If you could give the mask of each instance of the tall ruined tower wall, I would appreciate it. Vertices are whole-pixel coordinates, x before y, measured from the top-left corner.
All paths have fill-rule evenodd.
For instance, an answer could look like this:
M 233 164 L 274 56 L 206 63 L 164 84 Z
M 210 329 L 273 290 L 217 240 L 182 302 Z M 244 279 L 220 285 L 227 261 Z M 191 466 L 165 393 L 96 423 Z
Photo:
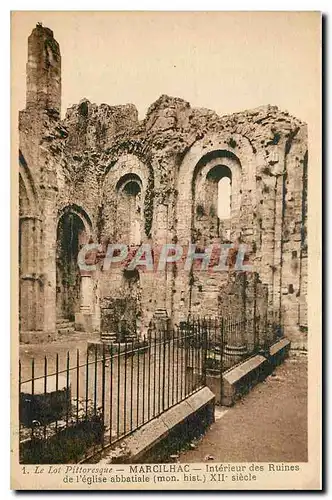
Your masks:
M 50 29 L 37 25 L 28 40 L 26 108 L 19 114 L 19 177 L 20 213 L 20 330 L 28 335 L 22 337 L 28 339 L 31 331 L 36 339 L 44 340 L 54 333 L 55 317 L 54 301 L 55 293 L 55 272 L 53 263 L 57 224 L 56 201 L 58 188 L 57 177 L 57 165 L 55 161 L 51 141 L 58 133 L 60 117 L 61 91 L 61 58 L 59 46 Z

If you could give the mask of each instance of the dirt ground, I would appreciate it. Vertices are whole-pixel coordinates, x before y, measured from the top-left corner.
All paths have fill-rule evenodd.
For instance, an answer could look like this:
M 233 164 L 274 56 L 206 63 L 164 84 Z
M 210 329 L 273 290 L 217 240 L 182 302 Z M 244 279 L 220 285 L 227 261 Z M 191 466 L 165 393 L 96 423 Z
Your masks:
M 35 377 L 42 376 L 44 373 L 44 360 L 46 355 L 48 363 L 47 373 L 51 373 L 55 372 L 55 362 L 57 352 L 59 357 L 59 370 L 64 370 L 66 366 L 67 353 L 69 352 L 70 358 L 70 367 L 76 366 L 77 356 L 77 351 L 79 351 L 80 360 L 84 361 L 86 354 L 88 340 L 93 341 L 99 340 L 100 336 L 77 332 L 70 335 L 67 339 L 63 338 L 49 343 L 31 344 L 21 344 L 19 347 L 19 355 L 22 367 L 21 375 L 23 381 L 31 377 L 31 362 L 33 358 L 35 361 Z
M 262 383 L 258 385 L 232 408 L 216 407 L 216 421 L 198 443 L 192 443 L 193 449 L 180 453 L 179 461 L 195 463 L 211 460 L 218 462 L 297 462 L 307 461 L 307 356 L 302 354 L 292 356 Z

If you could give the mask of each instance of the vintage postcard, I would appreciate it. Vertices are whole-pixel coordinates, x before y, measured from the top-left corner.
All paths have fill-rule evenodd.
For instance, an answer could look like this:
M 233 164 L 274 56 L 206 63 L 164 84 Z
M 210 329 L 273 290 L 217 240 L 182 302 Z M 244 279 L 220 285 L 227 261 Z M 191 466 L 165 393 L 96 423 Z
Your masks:
M 11 485 L 12 489 L 196 490 L 321 490 L 321 71 L 321 14 L 317 12 L 15 12 L 11 14 L 12 156 L 12 366 Z

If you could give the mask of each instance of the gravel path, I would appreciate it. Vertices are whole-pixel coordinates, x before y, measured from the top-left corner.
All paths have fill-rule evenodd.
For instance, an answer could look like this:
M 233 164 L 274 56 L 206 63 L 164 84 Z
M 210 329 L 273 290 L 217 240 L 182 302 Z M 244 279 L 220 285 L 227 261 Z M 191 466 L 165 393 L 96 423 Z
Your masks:
M 307 356 L 299 354 L 289 358 L 285 363 L 276 369 L 273 375 L 268 377 L 263 383 L 259 384 L 245 397 L 230 409 L 216 407 L 216 421 L 194 449 L 180 453 L 180 462 L 201 462 L 206 461 L 208 456 L 218 462 L 296 462 L 307 461 Z

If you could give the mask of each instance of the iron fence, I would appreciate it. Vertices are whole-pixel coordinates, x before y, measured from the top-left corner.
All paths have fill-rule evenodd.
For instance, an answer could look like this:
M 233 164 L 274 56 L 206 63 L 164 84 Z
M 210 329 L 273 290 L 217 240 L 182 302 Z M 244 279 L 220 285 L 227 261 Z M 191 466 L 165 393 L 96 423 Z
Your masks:
M 83 354 L 78 350 L 63 357 L 58 355 L 52 360 L 45 357 L 42 364 L 32 359 L 29 368 L 29 377 L 23 379 L 21 361 L 19 367 L 20 421 L 20 454 L 22 463 L 45 463 L 81 461 L 110 445 L 114 444 L 171 408 L 205 386 L 207 373 L 221 374 L 259 351 L 264 351 L 283 334 L 279 324 L 262 322 L 257 317 L 240 319 L 225 317 L 220 319 L 190 318 L 175 329 L 168 328 L 144 339 L 110 344 L 97 344 Z M 25 365 L 24 374 L 28 373 Z
M 35 359 L 31 359 L 30 378 L 23 380 L 21 362 L 19 370 L 20 416 L 20 439 L 22 446 L 22 460 L 25 455 L 24 450 L 43 440 L 52 440 L 57 435 L 64 432 L 82 430 L 87 438 L 90 431 L 93 435 L 91 440 L 92 448 L 84 451 L 85 456 L 116 442 L 155 418 L 168 409 L 184 400 L 204 386 L 204 351 L 203 330 L 178 330 L 161 332 L 159 338 L 97 346 L 87 351 L 83 359 L 78 349 L 74 356 L 68 352 L 65 361 L 57 355 L 52 367 L 45 356 L 43 369 L 36 374 Z M 196 378 L 188 376 L 187 366 L 194 363 L 196 368 Z

